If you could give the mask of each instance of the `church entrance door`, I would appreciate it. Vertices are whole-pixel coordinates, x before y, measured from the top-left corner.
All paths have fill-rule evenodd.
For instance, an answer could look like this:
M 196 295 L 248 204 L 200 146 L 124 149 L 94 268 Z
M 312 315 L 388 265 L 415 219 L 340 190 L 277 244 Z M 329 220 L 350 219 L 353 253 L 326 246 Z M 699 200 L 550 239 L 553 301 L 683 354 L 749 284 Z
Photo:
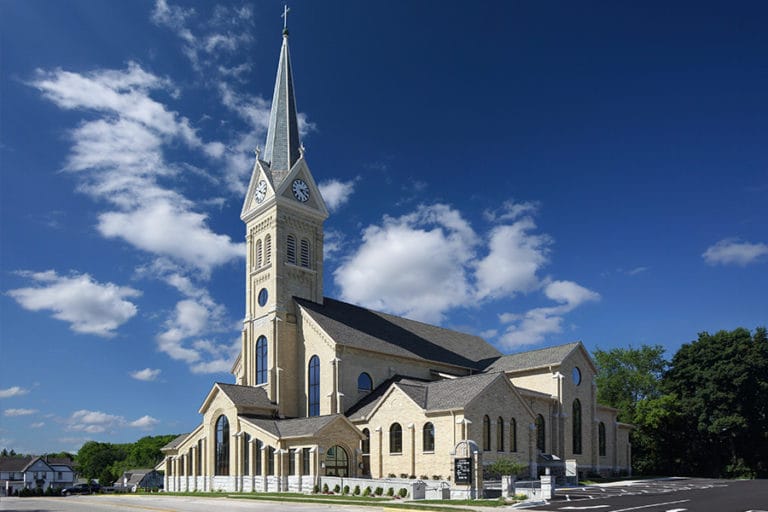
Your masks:
M 325 476 L 332 476 L 345 477 L 349 476 L 349 461 L 347 453 L 341 446 L 336 445 L 327 449 L 325 460 Z

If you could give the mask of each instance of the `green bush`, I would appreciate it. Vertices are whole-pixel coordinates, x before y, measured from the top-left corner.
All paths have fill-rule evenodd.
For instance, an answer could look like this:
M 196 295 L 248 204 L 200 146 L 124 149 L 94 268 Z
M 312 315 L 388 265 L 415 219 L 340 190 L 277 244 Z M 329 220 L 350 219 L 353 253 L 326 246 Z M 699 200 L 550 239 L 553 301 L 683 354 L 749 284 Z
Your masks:
M 405 488 L 401 488 L 400 490 L 399 488 L 398 494 L 400 498 L 405 498 L 408 494 L 408 490 Z
M 343 494 L 349 494 L 350 490 L 350 487 L 347 485 L 345 485 L 343 489 Z
M 355 496 L 360 495 L 360 486 L 358 485 L 356 485 L 354 489 L 353 493 Z
M 387 491 L 387 496 L 391 497 L 394 496 L 394 488 L 390 487 L 389 487 Z
M 339 493 L 341 489 L 340 486 L 341 485 L 336 484 L 333 490 L 334 493 Z
M 323 484 L 323 488 L 322 489 L 323 493 L 327 493 L 329 492 L 329 488 L 327 484 Z
M 363 493 L 364 498 L 365 497 L 370 496 L 371 492 L 371 487 L 366 487 Z
M 320 489 L 318 485 L 314 485 L 313 489 L 313 493 L 315 493 L 316 494 L 320 492 Z
M 383 489 L 381 487 L 377 487 L 375 490 L 375 495 L 377 496 L 381 496 L 383 493 Z
M 525 469 L 526 466 L 513 459 L 500 458 L 491 464 L 484 467 L 485 472 L 492 476 L 497 477 L 508 475 L 515 476 L 522 473 Z

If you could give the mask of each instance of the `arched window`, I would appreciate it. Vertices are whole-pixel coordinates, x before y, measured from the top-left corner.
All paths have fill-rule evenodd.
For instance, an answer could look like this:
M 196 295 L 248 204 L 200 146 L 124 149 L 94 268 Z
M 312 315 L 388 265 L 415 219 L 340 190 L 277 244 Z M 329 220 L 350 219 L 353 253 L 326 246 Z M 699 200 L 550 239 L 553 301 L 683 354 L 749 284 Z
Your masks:
M 435 448 L 435 431 L 433 423 L 427 422 L 423 428 L 423 452 L 433 452 Z
M 264 240 L 264 261 L 265 265 L 269 265 L 271 262 L 271 235 L 267 234 Z
M 250 434 L 245 433 L 242 437 L 243 441 L 242 474 L 246 476 L 250 475 L 250 460 L 251 438 Z
M 287 238 L 286 248 L 287 250 L 286 256 L 287 258 L 287 262 L 296 265 L 296 238 L 292 235 L 288 235 Z
M 267 475 L 275 475 L 275 447 L 269 446 L 267 450 Z
M 546 442 L 545 421 L 542 415 L 540 413 L 536 419 L 536 446 L 540 453 L 544 453 L 546 450 Z
M 229 423 L 227 417 L 221 414 L 216 423 L 215 465 L 215 475 L 228 476 L 229 474 L 229 456 L 230 446 Z
M 320 416 L 320 364 L 318 355 L 313 355 L 310 359 L 308 369 L 308 416 Z
M 517 452 L 517 428 L 516 421 L 513 417 L 510 421 L 510 434 L 509 432 L 510 440 L 509 438 L 510 446 L 510 452 Z
M 300 243 L 300 262 L 302 267 L 309 268 L 311 267 L 310 262 L 310 245 L 308 240 L 302 239 Z
M 488 415 L 485 415 L 483 419 L 483 451 L 491 451 L 491 430 L 490 419 Z
M 263 384 L 267 382 L 268 366 L 268 345 L 267 338 L 263 335 L 258 337 L 256 345 L 256 384 Z
M 599 456 L 606 456 L 606 435 L 605 424 L 602 422 L 600 422 L 598 428 L 598 434 L 599 438 L 598 442 L 599 448 Z
M 199 439 L 197 444 L 196 457 L 196 474 L 197 476 L 205 474 L 202 467 L 202 463 L 203 459 L 202 455 L 203 451 L 203 439 Z
M 372 380 L 369 374 L 365 372 L 363 372 L 359 375 L 357 383 L 358 391 L 365 392 L 370 392 L 373 386 L 372 384 Z
M 326 452 L 325 463 L 325 472 L 326 476 L 331 476 L 346 477 L 349 473 L 349 459 L 345 449 L 338 445 L 330 447 Z
M 256 243 L 256 251 L 255 264 L 257 268 L 258 268 L 262 267 L 263 263 L 263 249 L 262 242 L 263 241 L 259 240 Z
M 391 454 L 398 453 L 402 453 L 402 428 L 399 423 L 394 423 L 390 426 L 389 433 L 389 450 Z
M 580 402 L 577 398 L 573 403 L 572 414 L 573 425 L 572 426 L 573 448 L 573 454 L 582 454 L 582 427 L 581 406 Z
M 254 443 L 255 445 L 254 450 L 255 454 L 254 461 L 254 474 L 258 476 L 262 475 L 262 455 L 263 445 L 262 441 L 257 439 Z
M 497 429 L 496 434 L 497 451 L 504 451 L 504 421 L 502 417 L 497 417 Z
M 365 455 L 370 454 L 370 432 L 368 428 L 364 428 L 362 432 L 364 436 L 363 440 L 361 442 L 361 453 Z

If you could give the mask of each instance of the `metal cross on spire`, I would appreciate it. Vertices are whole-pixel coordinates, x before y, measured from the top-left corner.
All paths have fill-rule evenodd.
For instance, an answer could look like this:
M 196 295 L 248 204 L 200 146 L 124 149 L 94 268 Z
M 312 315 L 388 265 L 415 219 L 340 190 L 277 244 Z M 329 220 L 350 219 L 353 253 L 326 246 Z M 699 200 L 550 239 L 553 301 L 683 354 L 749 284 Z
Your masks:
M 280 16 L 284 18 L 284 31 L 287 31 L 287 18 L 289 11 L 290 13 L 290 8 L 287 7 L 287 4 L 285 4 L 284 7 L 284 13 Z

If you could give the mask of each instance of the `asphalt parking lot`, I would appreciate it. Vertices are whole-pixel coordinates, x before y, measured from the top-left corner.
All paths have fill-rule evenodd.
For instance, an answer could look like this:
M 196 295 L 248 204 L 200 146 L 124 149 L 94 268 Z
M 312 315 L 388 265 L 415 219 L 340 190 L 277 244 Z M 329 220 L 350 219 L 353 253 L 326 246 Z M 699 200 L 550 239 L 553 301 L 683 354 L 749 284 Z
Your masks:
M 618 512 L 768 512 L 768 480 L 756 480 L 742 481 L 707 479 L 672 478 L 668 479 L 620 482 L 608 484 L 557 489 L 555 498 L 547 504 L 530 508 L 529 510 L 554 511 Z

